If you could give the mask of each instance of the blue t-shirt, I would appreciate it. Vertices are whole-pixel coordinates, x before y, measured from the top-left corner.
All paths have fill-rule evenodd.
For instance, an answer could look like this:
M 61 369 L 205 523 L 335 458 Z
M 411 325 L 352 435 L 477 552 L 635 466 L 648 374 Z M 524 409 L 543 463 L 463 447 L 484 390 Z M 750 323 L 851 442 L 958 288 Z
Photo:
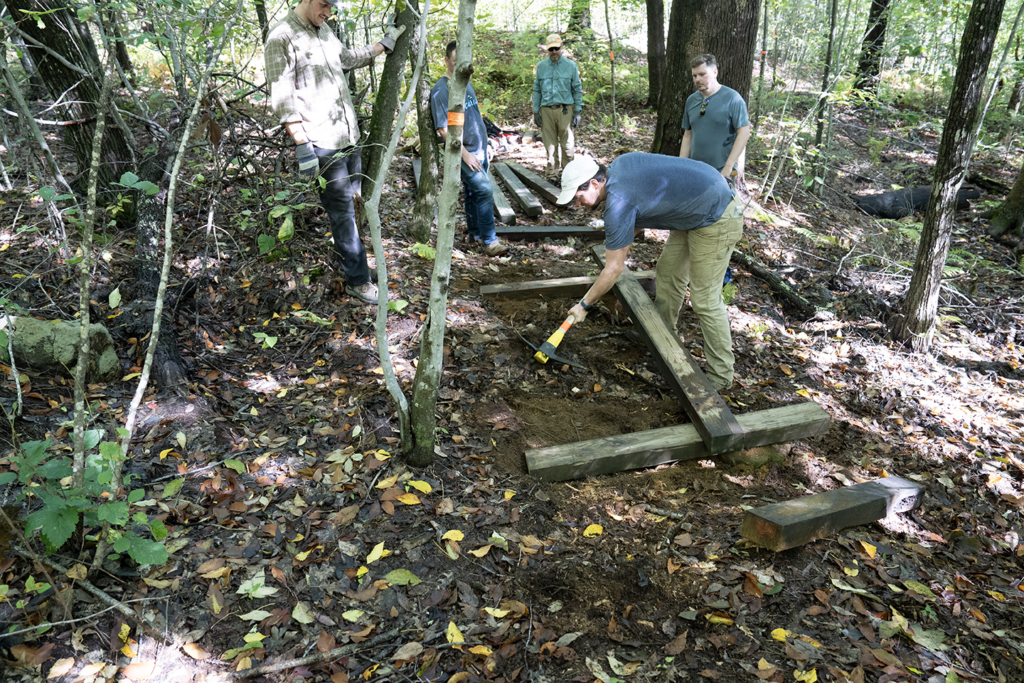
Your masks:
M 465 121 L 463 129 L 463 146 L 481 162 L 486 160 L 487 137 L 485 125 L 482 118 L 472 84 L 468 84 L 465 99 Z M 432 87 L 430 95 L 430 106 L 435 129 L 448 128 L 449 79 L 445 75 Z
M 737 91 L 726 86 L 721 86 L 719 90 L 709 97 L 705 106 L 705 99 L 699 91 L 690 95 L 685 102 L 682 123 L 683 130 L 692 130 L 690 158 L 710 164 L 718 170 L 722 171 L 732 150 L 737 134 L 738 129 L 750 125 L 746 104 Z M 704 115 L 699 114 L 703 105 Z
M 608 168 L 608 179 L 605 186 L 605 207 L 604 216 L 607 250 L 621 249 L 633 243 L 635 228 L 679 230 L 691 230 L 711 225 L 721 218 L 732 198 L 732 192 L 726 179 L 708 164 L 690 159 L 648 153 L 632 152 L 618 157 Z

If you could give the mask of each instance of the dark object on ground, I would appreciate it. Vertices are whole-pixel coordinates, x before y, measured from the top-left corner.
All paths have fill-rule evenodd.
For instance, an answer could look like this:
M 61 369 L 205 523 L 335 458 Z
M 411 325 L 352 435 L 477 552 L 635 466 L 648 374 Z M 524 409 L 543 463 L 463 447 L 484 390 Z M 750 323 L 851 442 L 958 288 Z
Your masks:
M 871 523 L 885 517 L 913 509 L 920 505 L 925 487 L 898 477 L 891 476 L 884 478 L 747 511 L 740 532 L 742 536 L 759 546 L 775 551 L 780 551 L 831 536 L 844 528 Z
M 931 191 L 930 185 L 893 191 L 875 195 L 857 196 L 856 202 L 860 209 L 871 216 L 890 219 L 897 219 L 905 217 L 922 210 L 926 207 Z M 969 187 L 963 187 L 958 191 L 956 209 L 965 209 L 969 207 L 968 199 L 976 199 L 980 197 L 980 192 L 977 188 Z

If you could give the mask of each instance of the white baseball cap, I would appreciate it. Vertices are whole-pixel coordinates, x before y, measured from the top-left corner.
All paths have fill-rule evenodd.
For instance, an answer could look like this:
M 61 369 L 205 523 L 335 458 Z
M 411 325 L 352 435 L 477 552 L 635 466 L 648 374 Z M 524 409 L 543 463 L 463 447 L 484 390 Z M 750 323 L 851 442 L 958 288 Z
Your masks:
M 594 177 L 599 169 L 599 164 L 591 157 L 583 155 L 577 155 L 563 170 L 561 176 L 561 191 L 556 200 L 556 204 L 565 206 L 572 202 L 580 185 Z

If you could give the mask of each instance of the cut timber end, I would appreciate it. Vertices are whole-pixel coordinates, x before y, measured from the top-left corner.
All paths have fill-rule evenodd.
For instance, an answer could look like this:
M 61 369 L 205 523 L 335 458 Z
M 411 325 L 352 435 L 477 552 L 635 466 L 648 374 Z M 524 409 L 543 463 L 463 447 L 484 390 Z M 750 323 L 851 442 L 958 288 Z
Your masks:
M 561 481 L 650 467 L 674 461 L 709 458 L 711 455 L 694 425 L 688 424 L 526 451 L 525 455 L 530 474 L 544 480 Z M 817 403 L 808 402 L 740 415 L 736 418 L 743 431 L 744 440 L 743 447 L 748 448 L 812 437 L 826 432 L 830 425 L 830 416 Z
M 513 198 L 527 216 L 534 217 L 541 215 L 543 212 L 543 208 L 539 201 L 526 187 L 512 171 L 504 164 L 499 163 L 492 166 L 495 174 L 500 177 L 511 193 Z
M 493 176 L 492 170 L 488 167 L 488 177 L 492 185 L 493 207 L 498 224 L 511 225 L 516 225 L 516 217 L 514 211 Z
M 918 484 L 896 477 L 888 477 L 747 511 L 740 532 L 742 536 L 757 545 L 775 551 L 796 547 L 832 535 L 845 528 L 870 523 L 896 513 L 909 511 L 920 504 L 924 488 Z
M 515 283 L 506 283 L 481 286 L 480 294 L 487 297 L 509 299 L 524 299 L 545 297 L 550 298 L 582 298 L 587 292 L 596 280 L 596 276 L 579 276 L 580 277 L 550 279 Z M 638 280 L 654 280 L 653 272 L 637 276 Z
M 513 162 L 508 162 L 507 165 L 522 181 L 525 185 L 538 193 L 541 197 L 554 204 L 561 190 L 549 182 L 541 176 L 533 171 Z

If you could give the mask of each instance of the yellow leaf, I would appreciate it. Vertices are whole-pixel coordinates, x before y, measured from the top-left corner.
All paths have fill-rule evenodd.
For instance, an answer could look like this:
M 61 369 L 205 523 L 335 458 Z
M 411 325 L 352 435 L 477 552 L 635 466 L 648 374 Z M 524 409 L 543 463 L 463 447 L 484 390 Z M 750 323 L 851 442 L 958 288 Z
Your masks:
M 127 624 L 122 624 L 120 628 L 119 635 L 120 640 L 124 643 L 127 643 L 129 639 L 131 627 Z
M 489 544 L 477 549 L 468 551 L 472 555 L 478 558 L 482 558 L 483 556 L 487 555 L 490 550 L 493 546 L 492 544 Z
M 793 374 L 791 368 L 787 365 L 781 365 L 780 368 L 787 376 L 791 376 Z
M 363 672 L 362 676 L 367 682 L 371 678 L 373 674 L 381 665 L 378 663 L 367 669 Z
M 82 580 L 86 578 L 88 574 L 88 568 L 82 564 L 76 564 L 65 574 L 70 578 L 76 580 Z
M 130 641 L 123 646 L 120 650 L 125 656 L 129 658 L 133 658 L 136 656 L 136 652 L 132 648 L 132 643 L 135 641 Z
M 510 613 L 510 610 L 506 610 L 494 608 L 486 607 L 482 609 L 487 613 L 496 618 L 502 618 L 506 616 Z
M 424 494 L 428 494 L 432 492 L 432 488 L 430 484 L 424 481 L 412 480 L 407 482 L 408 485 L 418 490 Z
M 867 553 L 872 560 L 875 556 L 877 547 L 861 540 L 860 543 L 866 553 Z
M 128 381 L 137 377 L 141 376 L 141 373 L 130 373 L 122 378 L 122 381 Z
M 464 535 L 462 531 L 455 529 L 447 531 L 442 537 L 442 540 L 448 540 L 461 541 L 464 539 Z
M 294 311 L 295 310 L 301 310 L 302 308 L 302 304 L 296 302 L 291 305 Z
M 357 571 L 357 579 L 363 575 L 369 572 L 368 568 L 364 566 L 360 566 L 358 570 Z
M 735 622 L 730 618 L 716 614 L 707 614 L 705 616 L 708 621 L 713 624 L 718 624 L 731 625 Z
M 775 668 L 775 665 L 770 664 L 763 656 L 758 663 L 758 669 L 763 671 Z
M 591 538 L 603 534 L 603 526 L 596 524 L 590 524 L 584 531 L 583 535 L 588 538 Z
M 195 643 L 185 643 L 182 647 L 186 654 L 187 654 L 194 659 L 200 661 L 207 659 L 211 656 L 209 652 L 206 651 Z
M 74 664 L 74 658 L 69 657 L 61 659 L 54 663 L 47 677 L 49 679 L 56 678 L 64 675 L 70 671 Z
M 506 490 L 504 494 L 505 500 L 510 500 L 516 495 L 516 491 L 514 490 Z
M 258 633 L 248 633 L 243 636 L 244 642 L 249 643 L 260 642 L 268 636 Z
M 446 636 L 449 643 L 461 643 L 465 641 L 463 635 L 454 622 L 450 622 L 448 627 Z
M 420 499 L 415 494 L 409 493 L 404 493 L 395 499 L 403 504 L 410 505 L 420 504 Z
M 174 450 L 172 449 L 165 449 L 161 451 L 159 455 L 159 459 L 161 460 L 165 459 L 168 455 L 174 452 Z
M 816 669 L 812 669 L 809 671 L 794 670 L 794 679 L 803 683 L 816 683 L 818 679 L 816 673 Z
M 859 574 L 859 570 L 855 568 L 844 567 L 844 573 L 848 576 L 855 577 Z
M 1003 601 L 1007 598 L 999 592 L 994 590 L 989 590 L 985 592 L 987 592 L 990 596 L 999 601 Z
M 360 617 L 365 613 L 362 610 L 354 609 L 344 612 L 342 615 L 345 620 L 352 622 L 357 622 Z
M 793 637 L 796 635 L 783 628 L 775 628 L 771 633 L 772 638 L 777 641 L 781 642 L 785 642 L 788 637 Z
M 295 557 L 295 560 L 301 562 L 306 560 L 315 548 L 309 550 L 298 553 Z
M 374 488 L 381 489 L 387 489 L 392 487 L 396 483 L 398 479 L 398 475 L 397 474 L 380 481 Z
M 367 565 L 376 562 L 391 553 L 384 549 L 384 542 L 377 544 L 368 556 L 366 561 Z
M 204 574 L 200 574 L 201 578 L 211 579 L 215 579 L 230 575 L 231 571 L 231 567 L 227 566 L 220 568 Z
M 258 416 L 260 414 L 259 413 L 255 407 L 252 407 L 250 410 L 250 414 L 254 416 Z
M 168 580 L 163 580 L 144 578 L 143 581 L 148 585 L 155 588 L 160 589 L 166 588 L 170 586 L 172 582 Z
M 811 397 L 808 391 L 804 389 L 796 390 L 796 394 L 809 399 Z
M 484 645 L 478 645 L 470 648 L 469 652 L 475 654 L 486 656 L 491 654 L 492 650 Z

